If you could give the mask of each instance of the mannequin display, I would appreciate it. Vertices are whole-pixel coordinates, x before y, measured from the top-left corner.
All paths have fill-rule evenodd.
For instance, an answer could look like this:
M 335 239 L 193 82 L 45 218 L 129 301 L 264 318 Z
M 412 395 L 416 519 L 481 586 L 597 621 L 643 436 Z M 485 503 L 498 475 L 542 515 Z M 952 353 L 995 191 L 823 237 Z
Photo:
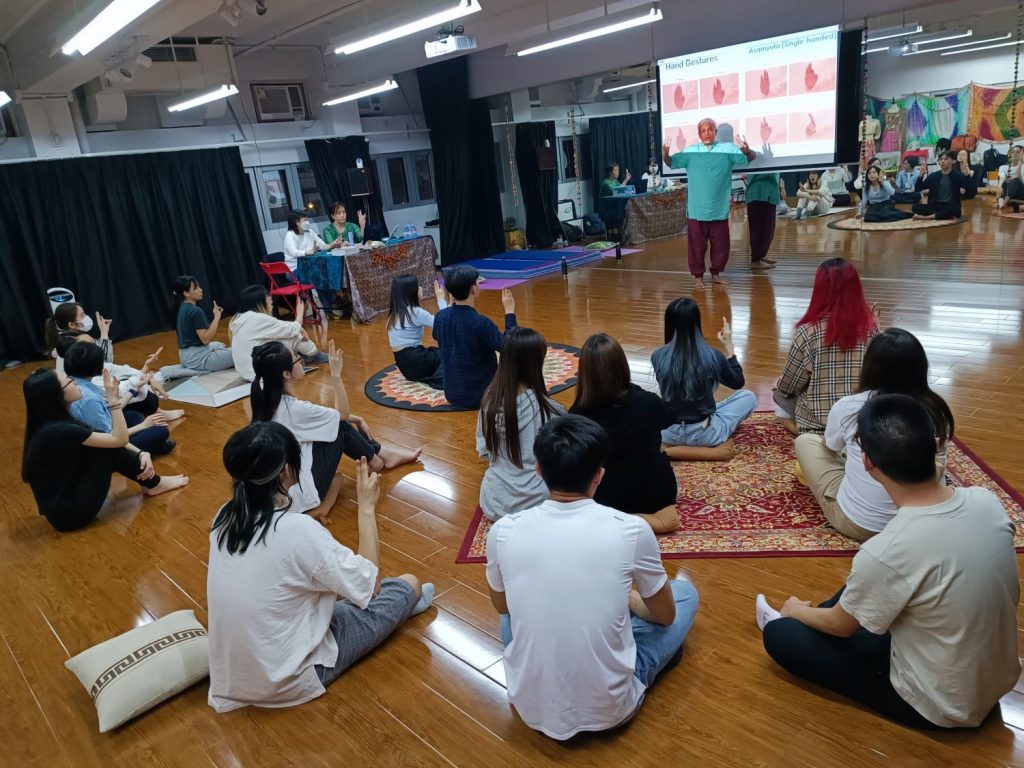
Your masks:
M 875 156 L 877 151 L 876 142 L 880 139 L 882 134 L 881 123 L 878 119 L 872 117 L 868 114 L 864 114 L 864 119 L 860 122 L 858 132 L 858 139 L 861 145 L 861 157 L 860 168 L 862 171 L 866 170 L 867 160 Z
M 881 143 L 881 152 L 901 152 L 903 148 L 903 140 L 906 132 L 907 122 L 907 112 L 893 102 L 884 113 L 885 127 Z

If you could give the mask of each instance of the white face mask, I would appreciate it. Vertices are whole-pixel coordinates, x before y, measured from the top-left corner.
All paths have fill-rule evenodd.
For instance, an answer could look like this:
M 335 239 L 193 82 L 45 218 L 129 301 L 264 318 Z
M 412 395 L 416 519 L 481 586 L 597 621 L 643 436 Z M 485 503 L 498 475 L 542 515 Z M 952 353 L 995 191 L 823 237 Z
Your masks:
M 78 321 L 78 324 L 81 330 L 85 332 L 88 332 L 92 330 L 94 324 L 92 318 L 87 314 L 83 316 L 82 321 Z

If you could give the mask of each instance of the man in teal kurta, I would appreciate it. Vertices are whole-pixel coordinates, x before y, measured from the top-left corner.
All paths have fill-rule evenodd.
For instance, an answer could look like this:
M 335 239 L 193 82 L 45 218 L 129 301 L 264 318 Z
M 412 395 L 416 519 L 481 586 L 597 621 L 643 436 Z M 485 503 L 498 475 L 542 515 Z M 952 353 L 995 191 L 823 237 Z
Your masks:
M 776 264 L 775 260 L 766 257 L 774 236 L 777 214 L 777 208 L 781 200 L 780 177 L 779 173 L 759 173 L 749 175 L 747 179 L 745 198 L 747 211 L 749 237 L 751 252 L 751 270 L 771 269 Z
M 754 159 L 755 155 L 744 140 L 741 146 L 717 140 L 717 123 L 706 117 L 697 125 L 701 144 L 686 147 L 682 152 L 671 154 L 669 145 L 663 146 L 663 159 L 672 168 L 687 169 L 688 262 L 697 288 L 704 288 L 705 257 L 709 241 L 711 246 L 711 266 L 712 282 L 727 283 L 720 275 L 728 261 L 730 244 L 728 222 L 733 168 L 742 166 Z

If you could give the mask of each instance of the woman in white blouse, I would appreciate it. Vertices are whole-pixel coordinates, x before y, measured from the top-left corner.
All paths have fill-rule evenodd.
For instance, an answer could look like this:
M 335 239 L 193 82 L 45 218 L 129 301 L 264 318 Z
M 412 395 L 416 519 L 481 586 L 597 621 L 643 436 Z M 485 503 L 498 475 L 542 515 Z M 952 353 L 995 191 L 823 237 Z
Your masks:
M 301 212 L 295 212 L 288 215 L 287 224 L 288 229 L 284 237 L 284 245 L 285 263 L 293 272 L 297 267 L 297 261 L 300 256 L 312 255 L 319 250 L 328 250 L 346 244 L 341 236 L 330 244 L 326 243 L 314 232 L 306 228 L 308 223 L 308 216 Z

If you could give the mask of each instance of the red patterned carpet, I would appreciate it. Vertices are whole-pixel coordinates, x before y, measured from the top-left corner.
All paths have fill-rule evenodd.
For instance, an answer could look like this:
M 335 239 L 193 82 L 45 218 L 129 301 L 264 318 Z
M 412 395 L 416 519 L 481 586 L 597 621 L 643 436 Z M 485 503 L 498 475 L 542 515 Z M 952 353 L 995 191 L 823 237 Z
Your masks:
M 461 411 L 466 409 L 453 406 L 445 399 L 443 391 L 434 389 L 426 384 L 408 381 L 393 364 L 373 375 L 365 385 L 364 393 L 372 401 L 383 406 L 406 410 L 427 411 Z M 550 342 L 544 364 L 544 378 L 550 394 L 554 394 L 575 386 L 580 349 L 574 347 Z
M 737 456 L 729 462 L 674 462 L 680 493 L 677 502 L 682 527 L 676 532 L 658 537 L 663 558 L 757 557 L 762 556 L 833 556 L 854 554 L 858 544 L 830 528 L 810 491 L 796 479 L 792 438 L 770 412 L 756 412 L 736 433 Z M 1024 499 L 957 440 L 947 453 L 947 476 L 953 486 L 986 486 L 998 496 L 1017 526 L 1017 551 L 1024 551 Z M 458 563 L 485 562 L 486 536 L 491 523 L 477 509 L 457 558 Z

